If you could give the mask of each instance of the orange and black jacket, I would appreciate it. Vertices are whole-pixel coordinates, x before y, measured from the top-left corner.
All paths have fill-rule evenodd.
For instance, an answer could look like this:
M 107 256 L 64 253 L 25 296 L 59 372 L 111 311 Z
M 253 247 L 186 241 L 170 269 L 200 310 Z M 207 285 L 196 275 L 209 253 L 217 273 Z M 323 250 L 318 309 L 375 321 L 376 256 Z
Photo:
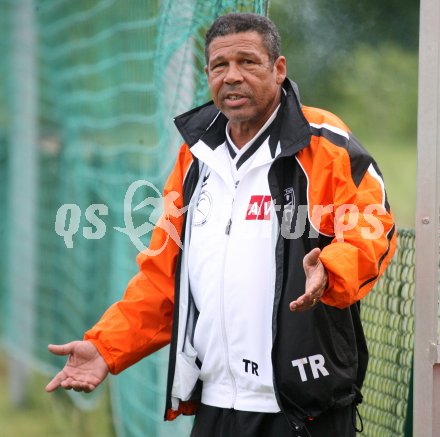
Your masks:
M 360 319 L 360 299 L 369 292 L 390 261 L 395 249 L 396 231 L 379 170 L 375 162 L 340 119 L 326 111 L 300 105 L 295 83 L 286 79 L 283 85 L 285 92 L 276 127 L 270 139 L 275 157 L 268 176 L 272 199 L 275 204 L 281 231 L 276 246 L 276 277 L 272 332 L 273 338 L 272 358 L 275 392 L 280 407 L 294 426 L 301 427 L 307 418 L 314 417 L 331 408 L 361 402 L 360 392 L 368 363 L 368 352 Z M 165 419 L 172 419 L 181 413 L 190 414 L 195 413 L 200 397 L 200 380 L 196 383 L 190 399 L 171 404 L 171 390 L 176 374 L 176 357 L 180 337 L 179 320 L 186 320 L 186 330 L 193 330 L 197 313 L 188 308 L 184 314 L 180 304 L 181 288 L 181 250 L 178 244 L 168 236 L 165 225 L 154 227 L 149 250 L 165 249 L 153 257 L 144 252 L 138 255 L 139 272 L 129 283 L 123 299 L 110 307 L 96 325 L 84 337 L 93 342 L 106 361 L 112 373 L 117 373 L 171 342 Z M 226 119 L 211 102 L 175 118 L 175 122 L 185 141 L 164 190 L 165 206 L 162 219 L 176 228 L 185 249 L 185 223 L 187 216 L 173 213 L 189 204 L 200 176 L 200 163 L 191 153 L 191 147 L 201 140 L 211 148 L 224 144 Z M 301 313 L 291 313 L 289 303 L 305 292 L 305 276 L 302 263 L 305 254 L 315 247 L 322 248 L 320 258 L 328 273 L 328 286 L 319 304 L 312 309 Z M 300 359 L 306 366 L 308 357 L 324 356 L 328 374 L 324 377 L 310 373 L 306 380 L 293 368 L 292 361 Z M 167 196 L 176 191 L 179 196 Z

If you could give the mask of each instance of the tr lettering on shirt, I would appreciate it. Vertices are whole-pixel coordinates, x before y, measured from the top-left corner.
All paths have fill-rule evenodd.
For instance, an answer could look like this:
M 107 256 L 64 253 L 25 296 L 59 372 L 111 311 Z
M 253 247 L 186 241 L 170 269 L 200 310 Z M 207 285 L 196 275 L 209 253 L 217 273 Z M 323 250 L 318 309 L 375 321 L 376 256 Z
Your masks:
M 258 373 L 258 364 L 252 361 L 247 359 L 243 359 L 243 361 L 245 364 L 245 372 L 248 373 L 249 373 L 249 364 L 251 364 L 251 368 L 252 374 L 256 374 L 254 375 L 259 376 Z
M 270 220 L 271 199 L 271 195 L 252 195 L 247 209 L 246 220 Z
M 298 359 L 292 361 L 292 367 L 298 367 L 302 383 L 308 381 L 305 365 L 310 364 L 310 368 L 314 379 L 320 378 L 319 372 L 323 376 L 327 376 L 330 374 L 325 367 L 325 358 L 320 354 L 310 356 Z

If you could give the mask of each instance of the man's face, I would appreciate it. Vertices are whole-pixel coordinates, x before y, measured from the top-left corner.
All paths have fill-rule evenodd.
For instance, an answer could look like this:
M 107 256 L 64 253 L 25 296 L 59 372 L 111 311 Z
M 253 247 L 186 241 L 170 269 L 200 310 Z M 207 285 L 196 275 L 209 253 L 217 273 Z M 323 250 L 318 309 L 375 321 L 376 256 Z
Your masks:
M 231 124 L 245 124 L 246 126 L 258 128 L 263 125 L 280 101 L 280 87 L 286 76 L 286 65 L 285 58 L 281 55 L 272 65 L 261 35 L 254 31 L 237 33 L 214 38 L 209 45 L 209 60 L 205 70 L 208 77 L 208 83 L 214 103 L 229 120 Z

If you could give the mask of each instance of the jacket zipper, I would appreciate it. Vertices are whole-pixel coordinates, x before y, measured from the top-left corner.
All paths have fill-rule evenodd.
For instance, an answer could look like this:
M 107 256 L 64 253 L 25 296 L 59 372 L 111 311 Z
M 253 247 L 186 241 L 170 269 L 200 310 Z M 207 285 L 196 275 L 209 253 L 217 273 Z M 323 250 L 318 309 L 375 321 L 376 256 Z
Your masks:
M 237 386 L 235 378 L 231 368 L 229 357 L 229 351 L 226 331 L 224 302 L 225 288 L 224 282 L 225 276 L 225 272 L 226 258 L 228 249 L 229 237 L 231 229 L 232 223 L 232 218 L 230 217 L 226 226 L 225 232 L 226 238 L 226 242 L 224 251 L 223 264 L 223 272 L 221 280 L 220 293 L 220 311 L 222 335 L 225 356 L 227 371 L 231 381 L 233 390 L 232 397 L 231 408 L 235 408 L 234 407 L 236 401 L 237 393 Z M 232 210 L 231 215 L 232 217 Z

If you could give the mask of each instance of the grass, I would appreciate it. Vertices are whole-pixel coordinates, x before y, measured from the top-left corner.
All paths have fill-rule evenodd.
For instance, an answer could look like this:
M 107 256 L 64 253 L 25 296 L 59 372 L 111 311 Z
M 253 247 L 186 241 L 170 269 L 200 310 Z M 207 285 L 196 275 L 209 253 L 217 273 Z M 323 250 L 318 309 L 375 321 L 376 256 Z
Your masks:
M 84 412 L 75 407 L 70 398 L 64 391 L 59 390 L 51 394 L 45 393 L 44 388 L 48 381 L 48 377 L 33 372 L 27 390 L 27 398 L 25 404 L 19 408 L 12 407 L 8 394 L 8 384 L 6 356 L 3 352 L 0 361 L 0 386 L 4 388 L 0 392 L 0 437 L 115 437 L 111 422 L 108 389 L 101 399 L 97 408 L 90 412 Z

